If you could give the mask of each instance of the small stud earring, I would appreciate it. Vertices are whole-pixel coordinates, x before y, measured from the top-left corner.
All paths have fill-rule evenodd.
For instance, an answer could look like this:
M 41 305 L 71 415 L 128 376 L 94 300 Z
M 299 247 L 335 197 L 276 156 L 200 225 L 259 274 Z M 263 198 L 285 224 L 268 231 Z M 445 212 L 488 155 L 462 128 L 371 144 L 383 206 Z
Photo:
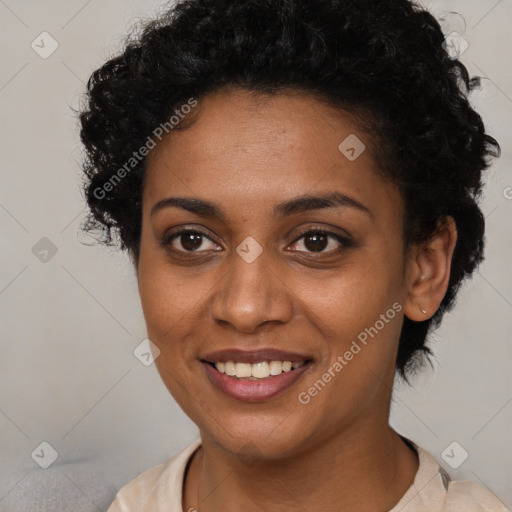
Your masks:
M 422 307 L 424 306 L 420 305 L 419 304 L 419 308 L 421 312 L 421 313 L 426 314 L 427 314 L 427 310 Z

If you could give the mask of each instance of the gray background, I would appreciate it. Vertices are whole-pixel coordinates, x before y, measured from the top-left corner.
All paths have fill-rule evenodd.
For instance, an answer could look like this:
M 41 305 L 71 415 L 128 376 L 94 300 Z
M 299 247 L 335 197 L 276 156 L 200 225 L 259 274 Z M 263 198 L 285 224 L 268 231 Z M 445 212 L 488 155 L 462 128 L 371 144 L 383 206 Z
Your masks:
M 0 241 L 2 253 L 0 280 L 1 333 L 0 382 L 0 509 L 6 512 L 45 511 L 104 511 L 119 488 L 136 475 L 168 458 L 198 436 L 196 427 L 182 413 L 159 380 L 154 365 L 145 367 L 132 352 L 146 336 L 134 275 L 126 257 L 112 250 L 94 246 L 92 240 L 78 232 L 84 212 L 79 180 L 80 149 L 77 122 L 70 107 L 77 107 L 89 74 L 120 48 L 121 39 L 136 19 L 154 14 L 162 3 L 155 0 L 54 0 L 50 1 L 0 0 L 2 63 L 0 74 L 1 142 Z M 512 418 L 511 353 L 512 302 L 511 239 L 512 186 L 510 144 L 512 109 L 512 80 L 510 71 L 512 0 L 427 1 L 426 5 L 438 16 L 445 16 L 444 32 L 458 31 L 470 44 L 462 58 L 471 73 L 486 77 L 483 89 L 473 95 L 473 103 L 480 109 L 489 131 L 502 143 L 503 157 L 489 170 L 483 207 L 488 223 L 487 261 L 463 290 L 457 307 L 434 337 L 436 354 L 434 370 L 421 373 L 411 389 L 398 385 L 392 409 L 392 423 L 404 434 L 430 451 L 455 479 L 474 479 L 494 491 L 508 506 L 512 505 L 510 425 Z M 455 471 L 441 457 L 443 450 L 455 440 L 469 453 L 469 458 Z M 51 56 L 43 60 L 30 46 L 43 30 L 49 32 L 59 46 Z M 30 454 L 45 440 L 58 452 L 58 457 L 48 469 L 41 469 Z M 48 462 L 49 449 L 43 451 L 38 460 Z M 48 244 L 46 236 L 57 249 L 53 257 Z M 453 454 L 460 458 L 460 447 Z

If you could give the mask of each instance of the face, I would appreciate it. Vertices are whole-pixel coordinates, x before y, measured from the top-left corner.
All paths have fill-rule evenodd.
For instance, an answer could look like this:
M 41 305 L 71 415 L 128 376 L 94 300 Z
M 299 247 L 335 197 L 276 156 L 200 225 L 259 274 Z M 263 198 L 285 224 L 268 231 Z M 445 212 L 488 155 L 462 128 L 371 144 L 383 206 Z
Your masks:
M 225 90 L 204 98 L 197 107 L 191 127 L 170 133 L 149 155 L 143 198 L 143 225 L 137 273 L 141 300 L 150 340 L 161 350 L 155 364 L 167 388 L 204 435 L 235 454 L 250 442 L 267 458 L 290 455 L 343 432 L 364 431 L 363 425 L 387 426 L 389 397 L 394 374 L 394 365 L 407 291 L 407 264 L 402 236 L 403 206 L 398 190 L 377 174 L 369 137 L 345 116 L 309 96 L 291 93 L 259 98 L 244 91 Z M 367 147 L 358 157 L 353 135 Z M 349 136 L 345 150 L 337 148 Z

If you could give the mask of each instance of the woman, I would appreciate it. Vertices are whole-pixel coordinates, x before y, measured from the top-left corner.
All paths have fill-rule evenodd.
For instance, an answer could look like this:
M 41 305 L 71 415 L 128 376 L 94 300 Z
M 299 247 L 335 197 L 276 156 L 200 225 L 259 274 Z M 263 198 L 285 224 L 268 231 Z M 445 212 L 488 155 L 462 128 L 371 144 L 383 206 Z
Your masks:
M 388 421 L 394 374 L 407 378 L 430 352 L 425 339 L 453 304 L 459 286 L 483 258 L 484 219 L 477 203 L 488 156 L 496 156 L 500 149 L 466 99 L 475 84 L 462 64 L 448 55 L 440 27 L 430 14 L 406 0 L 215 0 L 187 0 L 147 26 L 141 36 L 93 74 L 88 85 L 88 103 L 81 114 L 82 138 L 86 148 L 87 199 L 91 212 L 87 229 L 102 229 L 106 244 L 118 239 L 133 258 L 151 346 L 163 383 L 200 431 L 202 438 L 168 461 L 136 478 L 120 491 L 108 511 L 237 511 L 241 510 L 376 511 L 497 511 L 506 509 L 490 492 L 472 482 L 451 482 L 429 453 L 394 432 Z

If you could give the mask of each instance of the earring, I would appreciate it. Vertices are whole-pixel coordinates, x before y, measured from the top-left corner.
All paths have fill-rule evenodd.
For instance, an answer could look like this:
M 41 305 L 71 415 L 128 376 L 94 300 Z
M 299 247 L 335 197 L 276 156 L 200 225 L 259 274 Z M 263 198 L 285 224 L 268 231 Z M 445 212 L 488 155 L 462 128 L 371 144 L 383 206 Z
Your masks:
M 427 310 L 424 309 L 422 305 L 419 305 L 419 308 L 422 314 L 427 314 Z

